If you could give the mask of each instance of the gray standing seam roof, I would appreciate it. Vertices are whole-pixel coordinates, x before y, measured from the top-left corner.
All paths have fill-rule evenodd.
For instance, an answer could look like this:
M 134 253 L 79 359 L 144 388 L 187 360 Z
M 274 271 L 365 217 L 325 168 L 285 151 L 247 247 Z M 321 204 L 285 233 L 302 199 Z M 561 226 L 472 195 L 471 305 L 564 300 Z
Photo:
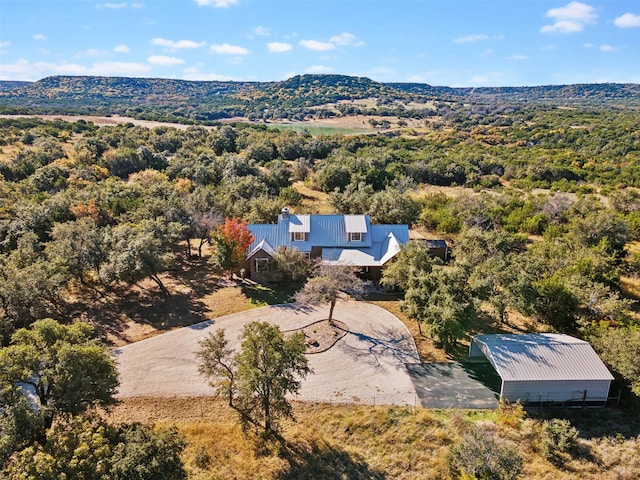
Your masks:
M 566 381 L 571 380 L 613 380 L 612 376 L 589 343 L 567 335 L 553 334 L 490 334 L 473 336 L 471 340 L 476 342 L 487 358 L 504 381 L 525 381 L 548 380 Z
M 344 215 L 345 232 L 350 233 L 366 233 L 368 224 L 367 218 L 363 215 Z
M 310 252 L 313 247 L 320 247 L 327 250 L 326 255 L 331 257 L 341 255 L 338 250 L 344 251 L 348 250 L 359 251 L 364 255 L 353 254 L 352 260 L 365 256 L 370 258 L 365 265 L 378 265 L 380 260 L 389 256 L 393 256 L 389 246 L 390 234 L 401 246 L 409 241 L 408 225 L 371 225 L 369 215 L 353 215 L 351 220 L 356 224 L 350 226 L 364 231 L 360 241 L 350 241 L 347 232 L 347 216 L 338 214 L 334 215 L 315 215 L 290 215 L 288 219 L 280 216 L 277 224 L 250 224 L 248 227 L 255 239 L 248 249 L 248 259 L 264 246 L 276 250 L 280 247 L 295 248 L 303 252 Z M 295 231 L 307 233 L 305 241 L 293 241 L 291 233 Z M 326 249 L 336 249 L 331 253 Z M 361 221 L 366 228 L 362 228 Z M 375 259 L 372 264 L 371 259 Z

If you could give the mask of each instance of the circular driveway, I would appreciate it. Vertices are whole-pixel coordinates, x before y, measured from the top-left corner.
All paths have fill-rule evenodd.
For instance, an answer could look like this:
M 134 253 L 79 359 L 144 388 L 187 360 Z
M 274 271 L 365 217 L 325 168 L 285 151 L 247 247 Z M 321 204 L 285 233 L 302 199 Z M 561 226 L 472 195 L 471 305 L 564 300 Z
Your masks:
M 405 325 L 393 315 L 382 308 L 364 302 L 339 301 L 334 312 L 334 318 L 348 325 L 348 333 L 327 351 L 308 355 L 309 365 L 314 371 L 303 382 L 298 399 L 306 401 L 395 405 L 420 405 L 414 384 L 407 368 L 407 364 L 420 364 L 420 359 L 413 339 Z M 254 321 L 265 321 L 277 325 L 284 331 L 298 329 L 328 317 L 328 307 L 313 307 L 288 304 L 264 307 L 227 316 L 176 330 L 113 350 L 120 376 L 119 397 L 148 396 L 200 396 L 213 394 L 205 378 L 199 375 L 196 353 L 200 348 L 199 342 L 211 332 L 223 328 L 231 348 L 239 348 L 239 338 L 245 324 Z

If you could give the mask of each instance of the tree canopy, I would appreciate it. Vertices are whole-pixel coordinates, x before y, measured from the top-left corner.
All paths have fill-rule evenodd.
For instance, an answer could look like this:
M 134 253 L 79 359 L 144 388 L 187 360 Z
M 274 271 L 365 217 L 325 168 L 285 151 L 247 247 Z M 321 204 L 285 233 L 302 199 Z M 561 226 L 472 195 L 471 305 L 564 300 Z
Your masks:
M 0 350 L 0 384 L 2 399 L 6 402 L 14 402 L 21 397 L 25 388 L 32 388 L 38 400 L 41 411 L 45 414 L 46 426 L 50 426 L 55 414 L 66 414 L 77 415 L 92 407 L 99 406 L 106 407 L 115 403 L 115 395 L 118 385 L 117 371 L 114 362 L 106 348 L 95 340 L 93 327 L 84 323 L 75 323 L 71 325 L 63 325 L 51 319 L 45 319 L 34 322 L 31 327 L 18 330 L 13 334 L 11 345 Z
M 311 277 L 305 284 L 294 296 L 295 302 L 316 305 L 323 303 L 328 303 L 330 308 L 328 318 L 329 322 L 333 322 L 333 312 L 340 295 L 344 293 L 358 297 L 363 293 L 365 284 L 357 275 L 354 267 L 343 265 L 330 265 L 319 263 L 315 267 Z
M 263 435 L 268 437 L 279 432 L 279 423 L 282 419 L 293 418 L 292 409 L 286 395 L 297 394 L 301 385 L 299 381 L 311 373 L 305 353 L 304 332 L 295 333 L 285 338 L 278 327 L 264 322 L 251 322 L 245 326 L 242 335 L 241 349 L 235 353 L 230 349 L 223 329 L 209 334 L 201 343 L 201 350 L 197 353 L 200 360 L 199 372 L 208 379 L 216 394 L 226 398 L 228 405 L 238 412 L 240 422 L 244 430 L 251 427 L 261 429 Z

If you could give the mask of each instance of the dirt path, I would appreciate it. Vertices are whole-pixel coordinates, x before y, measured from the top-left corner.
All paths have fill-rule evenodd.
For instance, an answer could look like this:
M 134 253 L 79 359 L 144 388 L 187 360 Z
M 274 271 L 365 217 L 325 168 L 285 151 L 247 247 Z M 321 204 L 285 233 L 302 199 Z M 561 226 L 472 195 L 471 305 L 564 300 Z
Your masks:
M 303 381 L 299 399 L 305 401 L 397 405 L 415 405 L 419 403 L 414 386 L 405 365 L 419 363 L 419 358 L 414 341 L 406 327 L 393 315 L 377 306 L 362 302 L 344 301 L 336 305 L 335 318 L 347 324 L 349 332 L 330 349 L 325 352 L 309 355 L 309 363 L 314 372 Z M 199 348 L 199 341 L 212 331 L 223 327 L 232 347 L 239 347 L 239 336 L 244 325 L 251 321 L 267 321 L 279 325 L 282 330 L 298 329 L 327 317 L 328 308 L 297 308 L 291 305 L 265 307 L 232 315 L 173 331 L 114 350 L 114 355 L 118 363 L 121 382 L 119 397 L 154 396 L 158 397 L 211 395 L 211 389 L 198 373 L 196 353 Z

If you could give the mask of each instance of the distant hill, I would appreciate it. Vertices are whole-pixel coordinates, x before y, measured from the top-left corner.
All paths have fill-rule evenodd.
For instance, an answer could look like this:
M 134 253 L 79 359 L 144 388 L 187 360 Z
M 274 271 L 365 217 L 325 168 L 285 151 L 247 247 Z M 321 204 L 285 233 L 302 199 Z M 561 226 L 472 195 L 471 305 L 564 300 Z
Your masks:
M 16 81 L 0 80 L 0 91 L 5 91 L 14 89 L 27 86 L 28 85 L 33 82 L 21 81 Z
M 301 116 L 341 100 L 375 99 L 379 105 L 387 105 L 394 102 L 427 101 L 531 104 L 578 105 L 640 106 L 640 84 L 588 84 L 555 86 L 456 88 L 416 83 L 380 83 L 364 77 L 337 75 L 302 75 L 278 82 L 244 82 L 192 81 L 171 79 L 81 76 L 53 76 L 34 82 L 0 82 L 0 110 L 26 109 L 34 113 L 74 113 L 125 114 L 139 117 L 188 121 L 204 121 L 233 116 L 256 116 L 263 119 L 266 111 L 277 111 L 278 118 L 291 118 L 295 115 Z M 357 113 L 375 114 L 375 109 Z

